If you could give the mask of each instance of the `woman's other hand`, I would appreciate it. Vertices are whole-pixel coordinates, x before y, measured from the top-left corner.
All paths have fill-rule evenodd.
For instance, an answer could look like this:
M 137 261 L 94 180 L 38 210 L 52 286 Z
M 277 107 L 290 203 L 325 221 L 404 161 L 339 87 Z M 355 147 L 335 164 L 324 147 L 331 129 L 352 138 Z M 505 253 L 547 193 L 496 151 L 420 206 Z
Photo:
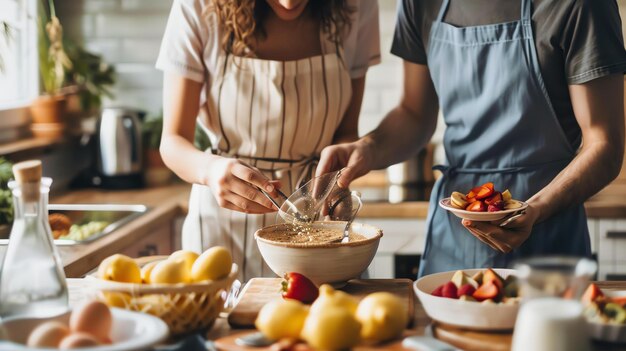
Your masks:
M 275 188 L 279 187 L 279 184 L 270 180 L 259 171 L 249 166 L 238 160 L 217 156 L 213 156 L 207 168 L 207 172 L 206 183 L 210 188 L 217 202 L 221 207 L 241 212 L 253 214 L 261 214 L 273 212 L 277 210 L 270 200 L 265 197 L 258 188 L 264 189 L 269 195 L 275 195 Z
M 484 243 L 488 245 L 492 248 L 503 253 L 508 253 L 519 247 L 527 240 L 531 233 L 533 227 L 539 216 L 539 212 L 536 208 L 529 206 L 524 214 L 502 227 L 499 225 L 505 220 L 490 222 L 478 222 L 464 219 L 462 222 L 463 226 L 467 228 L 469 232 Z

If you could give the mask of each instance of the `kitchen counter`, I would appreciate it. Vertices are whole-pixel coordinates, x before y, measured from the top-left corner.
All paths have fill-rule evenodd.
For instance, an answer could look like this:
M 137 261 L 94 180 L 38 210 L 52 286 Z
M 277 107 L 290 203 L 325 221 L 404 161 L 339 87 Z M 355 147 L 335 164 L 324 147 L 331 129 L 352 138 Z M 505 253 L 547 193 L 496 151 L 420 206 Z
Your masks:
M 87 189 L 74 191 L 61 195 L 53 196 L 49 202 L 56 204 L 142 204 L 149 207 L 149 211 L 106 236 L 87 244 L 72 246 L 58 246 L 59 251 L 67 277 L 78 277 L 83 275 L 88 267 L 95 267 L 105 258 L 140 240 L 163 226 L 170 225 L 175 218 L 182 216 L 186 213 L 186 204 L 188 200 L 190 186 L 186 184 L 175 184 L 163 187 L 145 189 L 118 191 L 95 189 Z
M 96 267 L 100 261 L 139 240 L 159 228 L 171 224 L 173 220 L 182 216 L 187 212 L 187 207 L 190 185 L 181 182 L 163 187 L 121 191 L 95 189 L 76 190 L 52 197 L 50 202 L 57 204 L 105 203 L 116 204 L 142 204 L 151 208 L 148 212 L 107 236 L 85 245 L 59 247 L 60 252 L 67 276 L 76 277 L 85 273 L 85 267 Z M 626 180 L 617 180 L 584 204 L 590 218 L 626 218 Z M 426 218 L 428 211 L 428 201 L 408 201 L 393 203 L 381 197 L 375 201 L 364 196 L 364 206 L 359 215 L 362 218 Z M 356 181 L 351 188 L 363 192 L 372 191 L 384 194 L 389 189 L 384 172 L 378 171 Z M 429 189 L 423 189 L 424 193 Z
M 407 330 L 404 335 L 408 336 L 413 335 L 423 335 L 428 327 L 430 326 L 431 320 L 426 314 L 418 299 L 415 300 L 414 320 L 413 327 Z M 207 340 L 216 340 L 220 338 L 245 331 L 241 329 L 232 329 L 228 324 L 226 318 L 218 318 L 211 330 L 207 332 L 206 336 Z M 83 301 L 87 298 L 85 291 L 88 291 L 85 279 L 68 279 L 68 284 L 70 296 L 70 305 L 75 305 Z M 597 282 L 597 285 L 604 290 L 622 290 L 626 289 L 626 282 Z M 623 345 L 598 343 L 594 342 L 593 351 L 614 351 L 623 350 Z M 399 347 L 394 349 L 403 350 L 403 348 Z M 383 350 L 386 348 L 379 348 L 378 349 Z M 372 348 L 373 351 L 378 348 Z M 477 335 L 482 334 L 477 332 Z

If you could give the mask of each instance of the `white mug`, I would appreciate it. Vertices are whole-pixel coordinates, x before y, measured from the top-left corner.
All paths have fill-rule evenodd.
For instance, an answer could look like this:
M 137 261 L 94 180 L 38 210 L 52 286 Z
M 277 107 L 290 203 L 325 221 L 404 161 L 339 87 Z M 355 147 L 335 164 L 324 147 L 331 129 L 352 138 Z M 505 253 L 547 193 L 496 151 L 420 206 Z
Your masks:
M 512 351 L 589 351 L 591 347 L 588 328 L 582 313 L 584 308 L 578 301 L 548 297 L 529 300 L 521 306 L 516 322 L 512 344 Z

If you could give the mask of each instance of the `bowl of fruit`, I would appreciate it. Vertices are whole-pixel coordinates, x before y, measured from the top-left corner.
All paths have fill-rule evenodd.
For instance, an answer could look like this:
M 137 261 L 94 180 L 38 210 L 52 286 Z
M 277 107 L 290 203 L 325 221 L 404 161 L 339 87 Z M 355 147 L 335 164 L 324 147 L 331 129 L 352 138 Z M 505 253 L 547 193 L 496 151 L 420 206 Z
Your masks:
M 621 343 L 626 343 L 626 291 L 609 291 L 603 292 L 596 284 L 590 284 L 583 296 L 581 301 L 584 306 L 584 314 L 587 319 L 592 338 L 606 342 Z
M 135 259 L 119 254 L 111 256 L 102 261 L 96 274 L 87 276 L 97 299 L 112 307 L 147 313 L 160 318 L 167 324 L 172 334 L 177 335 L 211 327 L 224 307 L 223 295 L 230 290 L 231 285 L 238 275 L 238 266 L 232 263 L 232 256 L 227 249 L 217 246 L 209 249 L 200 255 L 194 252 L 181 250 L 173 253 L 169 256 L 154 256 Z
M 509 330 L 513 329 L 519 308 L 519 285 L 513 269 L 468 269 L 431 274 L 418 279 L 414 284 L 414 290 L 426 312 L 434 320 L 444 324 L 476 330 Z
M 497 190 L 492 182 L 488 182 L 484 184 L 473 188 L 469 192 L 465 193 L 454 191 L 450 197 L 442 199 L 438 204 L 443 208 L 451 212 L 459 218 L 477 221 L 496 221 L 525 210 L 529 206 L 525 202 L 513 199 L 512 195 L 508 189 L 501 192 Z

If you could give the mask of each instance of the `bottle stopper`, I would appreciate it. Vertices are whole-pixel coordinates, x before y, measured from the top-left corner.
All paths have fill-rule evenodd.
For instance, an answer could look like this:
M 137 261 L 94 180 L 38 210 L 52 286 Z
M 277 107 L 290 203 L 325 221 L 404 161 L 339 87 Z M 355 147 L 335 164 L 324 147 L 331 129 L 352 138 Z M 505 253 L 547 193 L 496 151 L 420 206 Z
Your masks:
M 39 199 L 40 191 L 40 184 L 42 176 L 42 165 L 40 160 L 30 160 L 17 163 L 13 166 L 13 173 L 16 181 L 22 188 L 22 195 L 25 201 L 36 201 Z

